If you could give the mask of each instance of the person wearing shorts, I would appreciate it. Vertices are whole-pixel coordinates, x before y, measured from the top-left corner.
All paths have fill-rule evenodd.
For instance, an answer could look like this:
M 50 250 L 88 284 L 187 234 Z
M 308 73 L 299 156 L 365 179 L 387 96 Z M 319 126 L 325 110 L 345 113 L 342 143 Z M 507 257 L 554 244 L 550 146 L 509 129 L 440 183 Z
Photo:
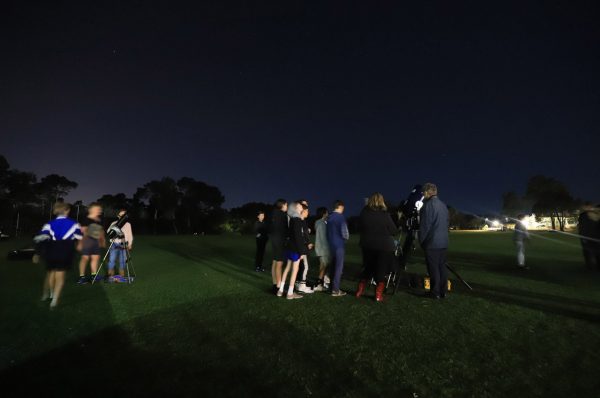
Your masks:
M 72 267 L 75 248 L 74 240 L 82 240 L 82 232 L 79 224 L 75 221 L 67 217 L 70 211 L 70 204 L 59 202 L 54 205 L 53 211 L 56 216 L 56 218 L 43 226 L 42 230 L 37 234 L 34 240 L 38 246 L 44 246 L 42 251 L 46 266 L 47 271 L 43 286 L 42 301 L 51 300 L 50 309 L 54 309 L 58 304 L 64 284 L 66 271 Z
M 304 296 L 294 293 L 295 282 L 298 272 L 300 261 L 303 255 L 307 255 L 313 244 L 306 242 L 306 236 L 304 229 L 306 224 L 303 222 L 302 215 L 303 206 L 299 203 L 292 203 L 288 209 L 288 214 L 290 221 L 286 246 L 286 254 L 287 264 L 283 272 L 279 288 L 277 292 L 278 297 L 283 296 L 285 283 L 288 273 L 290 273 L 290 279 L 287 294 L 287 299 L 298 299 Z
M 288 227 L 288 220 L 287 216 L 288 204 L 286 200 L 282 199 L 278 199 L 275 203 L 275 207 L 272 213 L 271 219 L 269 221 L 269 239 L 271 243 L 272 253 L 273 257 L 271 273 L 272 273 L 273 291 L 274 295 L 278 290 L 281 283 L 283 264 L 286 260 L 285 251 L 285 245 Z
M 83 232 L 83 238 L 80 243 L 81 259 L 79 265 L 79 275 L 78 284 L 84 284 L 101 278 L 97 274 L 101 251 L 106 246 L 105 239 L 104 230 L 101 223 L 102 208 L 99 203 L 93 203 L 89 205 L 87 218 L 81 224 L 81 229 Z M 85 275 L 88 262 L 90 264 L 91 274 L 89 278 Z

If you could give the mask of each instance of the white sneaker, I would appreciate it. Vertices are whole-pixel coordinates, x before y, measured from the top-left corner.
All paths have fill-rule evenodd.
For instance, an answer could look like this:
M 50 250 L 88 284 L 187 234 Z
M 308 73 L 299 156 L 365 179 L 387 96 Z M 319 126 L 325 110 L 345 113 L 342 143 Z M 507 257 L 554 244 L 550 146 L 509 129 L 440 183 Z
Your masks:
M 306 285 L 305 283 L 301 283 L 300 287 L 297 289 L 296 289 L 298 292 L 307 294 L 314 293 L 314 290 Z
M 316 286 L 313 290 L 315 292 L 321 292 L 326 290 L 324 286 L 324 285 L 319 284 L 321 285 Z
M 329 277 L 326 274 L 323 279 L 324 283 L 324 285 L 328 286 L 330 283 L 331 282 Z

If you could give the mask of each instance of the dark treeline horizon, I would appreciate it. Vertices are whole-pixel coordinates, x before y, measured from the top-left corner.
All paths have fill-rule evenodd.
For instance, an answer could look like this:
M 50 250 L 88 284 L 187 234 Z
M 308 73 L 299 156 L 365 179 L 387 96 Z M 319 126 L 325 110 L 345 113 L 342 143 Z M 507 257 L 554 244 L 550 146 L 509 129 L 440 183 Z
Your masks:
M 86 215 L 87 206 L 92 202 L 98 202 L 103 206 L 106 223 L 115 218 L 119 209 L 125 208 L 136 225 L 136 230 L 141 233 L 192 234 L 210 234 L 224 232 L 250 233 L 258 211 L 264 211 L 269 219 L 273 202 L 252 201 L 236 207 L 224 208 L 225 195 L 219 188 L 190 177 L 175 178 L 163 177 L 148 182 L 137 188 L 134 194 L 129 196 L 124 193 L 107 193 L 86 203 L 80 200 L 71 201 L 72 208 L 71 216 L 80 220 Z M 53 174 L 38 179 L 35 174 L 14 169 L 4 157 L 0 156 L 0 227 L 9 231 L 34 232 L 51 217 L 51 206 L 56 201 L 68 201 L 79 184 L 67 177 Z M 447 203 L 451 211 L 451 227 L 461 229 L 480 229 L 485 223 L 484 216 L 503 217 L 515 217 L 521 213 L 531 213 L 551 217 L 553 229 L 557 227 L 563 230 L 565 218 L 573 215 L 585 201 L 574 197 L 563 183 L 553 178 L 537 175 L 528 180 L 526 190 L 520 193 L 515 190 L 502 193 L 502 211 L 476 215 Z M 312 203 L 309 196 L 302 196 L 310 202 L 312 215 L 309 223 L 314 223 L 314 214 L 318 207 L 331 208 L 330 204 Z M 395 216 L 400 209 L 401 201 L 396 202 L 387 199 L 389 210 Z M 356 219 L 358 211 L 346 211 L 352 229 L 356 229 Z M 290 202 L 300 198 L 283 198 Z

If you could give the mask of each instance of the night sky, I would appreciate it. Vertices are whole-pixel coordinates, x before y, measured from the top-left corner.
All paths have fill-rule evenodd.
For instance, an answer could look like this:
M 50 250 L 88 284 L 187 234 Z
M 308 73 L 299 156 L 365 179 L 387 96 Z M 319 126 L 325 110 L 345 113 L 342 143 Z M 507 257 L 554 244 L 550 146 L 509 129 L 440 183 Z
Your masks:
M 151 178 L 190 176 L 220 187 L 226 198 L 226 208 L 252 201 L 273 202 L 277 197 L 308 198 L 312 205 L 326 205 L 341 197 L 355 213 L 369 194 L 380 190 L 391 203 L 402 201 L 416 182 L 437 182 L 442 200 L 465 211 L 486 212 L 499 210 L 503 191 L 524 189 L 528 177 L 540 173 L 563 180 L 576 196 L 600 202 L 600 45 L 600 11 L 594 2 L 551 1 L 508 3 L 419 2 L 412 6 L 367 2 L 357 9 L 344 2 L 316 6 L 288 1 L 258 7 L 245 3 L 214 2 L 213 6 L 120 2 L 84 2 L 32 5 L 21 2 L 3 6 L 0 23 L 2 49 L 0 71 L 0 149 L 13 167 L 41 175 L 61 173 L 81 185 L 68 199 L 90 201 L 106 193 L 132 193 Z

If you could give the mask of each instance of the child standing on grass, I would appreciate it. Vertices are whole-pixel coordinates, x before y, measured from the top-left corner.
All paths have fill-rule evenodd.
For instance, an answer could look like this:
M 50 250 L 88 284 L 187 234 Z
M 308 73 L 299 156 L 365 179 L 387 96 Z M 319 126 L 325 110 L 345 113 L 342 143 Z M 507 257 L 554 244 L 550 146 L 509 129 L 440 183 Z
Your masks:
M 106 245 L 104 230 L 102 226 L 102 206 L 98 203 L 93 203 L 89 205 L 87 218 L 83 221 L 81 226 L 84 236 L 79 246 L 82 255 L 81 256 L 79 267 L 80 275 L 77 284 L 85 284 L 96 279 L 102 279 L 96 276 L 99 264 L 101 251 Z M 91 275 L 88 280 L 85 274 L 88 262 L 90 265 L 91 271 Z
M 327 240 L 327 221 L 328 213 L 327 208 L 323 207 L 317 208 L 317 215 L 318 219 L 315 223 L 315 253 L 319 260 L 319 279 L 317 285 L 314 290 L 317 291 L 325 291 L 328 287 L 325 280 L 327 269 L 330 259 L 330 255 L 329 244 Z
M 303 231 L 303 221 L 301 217 L 302 207 L 301 203 L 292 203 L 288 209 L 288 214 L 290 220 L 286 245 L 286 255 L 287 263 L 281 279 L 280 287 L 277 292 L 278 297 L 283 296 L 285 282 L 288 274 L 291 269 L 291 273 L 287 295 L 287 299 L 298 299 L 304 296 L 294 293 L 294 287 L 296 278 L 298 273 L 299 265 L 302 255 L 307 255 L 310 248 L 309 244 L 305 240 L 305 235 Z
M 118 237 L 111 240 L 112 244 L 110 248 L 108 267 L 108 282 L 126 282 L 125 274 L 127 263 L 127 251 L 132 250 L 133 238 L 131 223 L 127 222 L 120 228 L 124 235 L 123 239 Z M 127 215 L 127 209 L 120 209 L 118 215 L 118 219 L 111 224 L 109 228 L 115 226 L 119 221 L 121 219 Z M 115 277 L 115 263 L 119 262 L 119 275 Z
M 520 214 L 517 221 L 513 238 L 515 245 L 517 249 L 517 264 L 520 269 L 526 269 L 530 268 L 525 265 L 525 240 L 529 240 L 530 236 L 525 223 L 526 215 Z
M 307 286 L 307 276 L 309 268 L 308 255 L 304 253 L 301 257 L 301 263 L 299 269 L 300 277 L 300 281 L 296 282 L 296 290 L 301 293 L 312 293 L 315 291 L 311 287 Z M 313 246 L 310 243 L 310 237 L 309 235 L 310 231 L 308 227 L 307 220 L 309 213 L 309 209 L 307 204 L 305 202 L 301 203 L 302 207 L 301 217 L 302 221 L 302 230 L 304 242 L 309 246 L 307 247 Z
M 70 211 L 70 205 L 66 203 L 55 203 L 53 212 L 56 218 L 43 226 L 42 230 L 39 233 L 34 239 L 35 242 L 44 246 L 43 254 L 45 261 L 47 271 L 43 286 L 42 301 L 51 300 L 50 309 L 54 309 L 58 304 L 64 284 L 65 276 L 65 272 L 72 267 L 75 248 L 74 240 L 82 240 L 82 233 L 79 224 L 73 220 L 67 217 Z

